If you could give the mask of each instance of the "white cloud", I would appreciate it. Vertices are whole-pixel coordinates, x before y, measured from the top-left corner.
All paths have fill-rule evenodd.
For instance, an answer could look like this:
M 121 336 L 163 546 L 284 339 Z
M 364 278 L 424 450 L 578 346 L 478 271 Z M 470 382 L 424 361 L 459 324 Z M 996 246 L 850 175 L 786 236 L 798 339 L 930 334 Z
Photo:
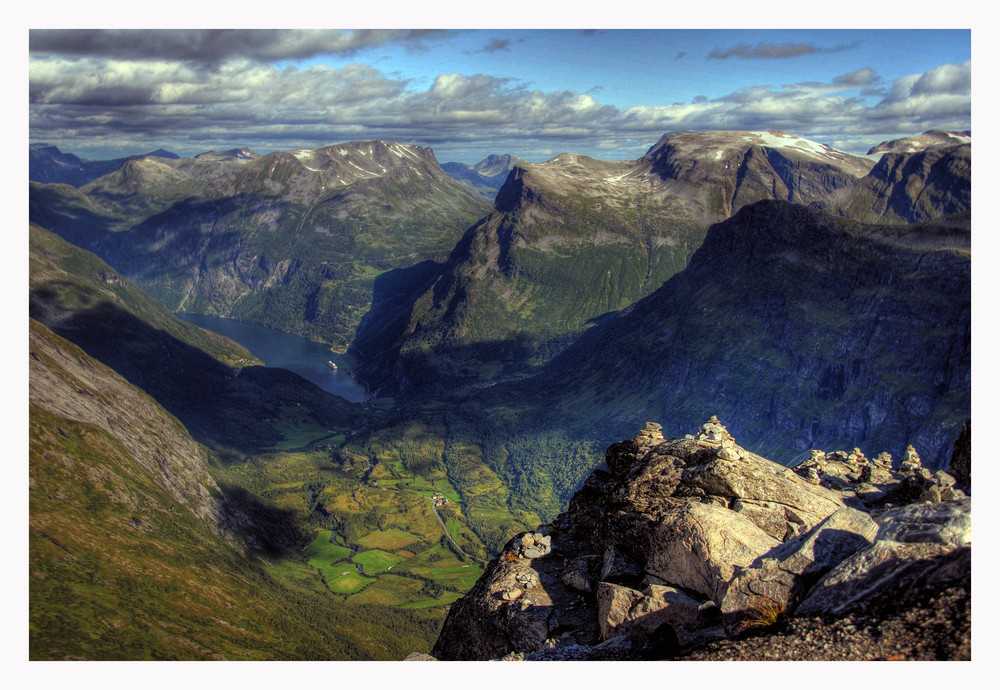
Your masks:
M 866 148 L 871 137 L 912 134 L 934 127 L 968 129 L 971 106 L 971 63 L 942 65 L 923 74 L 907 76 L 888 86 L 878 103 L 844 93 L 878 80 L 870 67 L 842 74 L 830 83 L 811 82 L 778 86 L 756 85 L 716 98 L 697 98 L 689 103 L 640 105 L 622 109 L 601 103 L 590 94 L 531 90 L 516 82 L 488 75 L 440 74 L 426 90 L 361 63 L 339 67 L 279 68 L 247 59 L 231 60 L 212 66 L 166 60 L 113 60 L 96 57 L 74 59 L 46 56 L 29 61 L 30 134 L 33 141 L 46 141 L 85 156 L 87 145 L 129 144 L 128 153 L 165 144 L 186 153 L 246 144 L 261 150 L 311 147 L 353 139 L 378 138 L 456 149 L 480 146 L 482 151 L 533 154 L 547 149 L 635 158 L 664 132 L 682 129 L 779 129 L 829 142 L 858 142 L 856 150 Z

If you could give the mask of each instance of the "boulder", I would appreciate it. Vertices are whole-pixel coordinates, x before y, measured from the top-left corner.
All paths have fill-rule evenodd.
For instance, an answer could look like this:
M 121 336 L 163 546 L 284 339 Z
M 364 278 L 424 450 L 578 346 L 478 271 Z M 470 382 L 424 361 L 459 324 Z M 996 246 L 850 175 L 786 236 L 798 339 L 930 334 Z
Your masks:
M 803 617 L 821 616 L 840 617 L 850 613 L 877 615 L 902 610 L 905 600 L 914 598 L 922 591 L 933 591 L 951 585 L 968 586 L 971 579 L 971 547 L 953 549 L 936 543 L 903 543 L 891 541 L 876 541 L 873 545 L 855 553 L 832 570 L 812 589 L 796 611 L 796 615 Z
M 886 511 L 879 516 L 878 540 L 886 540 L 905 543 L 936 543 L 951 547 L 971 545 L 971 498 L 936 503 L 913 504 Z
M 745 517 L 731 510 L 713 504 L 691 503 L 668 512 L 650 536 L 650 542 L 645 550 L 647 555 L 646 572 L 663 581 L 703 595 L 716 601 L 733 575 L 735 566 L 746 566 L 781 543 Z
M 600 582 L 597 587 L 596 595 L 598 618 L 602 639 L 607 640 L 624 633 L 617 631 L 626 619 L 633 605 L 643 598 L 643 594 L 636 590 L 616 584 L 605 582 Z
M 951 584 L 968 588 L 971 577 L 971 499 L 964 499 L 935 504 L 913 504 L 886 511 L 878 517 L 879 527 L 875 543 L 857 552 L 843 561 L 826 575 L 809 593 L 798 609 L 798 616 L 839 615 L 854 611 L 869 612 L 892 608 L 903 594 L 914 596 L 922 589 L 941 587 Z
M 753 624 L 764 620 L 768 612 L 786 614 L 791 612 L 809 589 L 823 575 L 859 549 L 872 543 L 878 531 L 878 524 L 865 512 L 843 507 L 804 535 L 780 545 L 747 568 L 739 569 L 721 599 L 720 606 L 727 632 L 734 634 Z

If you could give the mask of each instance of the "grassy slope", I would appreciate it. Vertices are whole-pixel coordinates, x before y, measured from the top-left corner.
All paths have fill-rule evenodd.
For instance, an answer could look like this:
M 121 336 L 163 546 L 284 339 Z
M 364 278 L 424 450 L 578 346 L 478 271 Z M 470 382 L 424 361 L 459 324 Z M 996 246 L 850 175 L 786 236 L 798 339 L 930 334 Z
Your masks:
M 160 464 L 160 475 L 145 468 L 136 447 L 154 449 L 162 443 L 183 443 L 184 432 L 179 423 L 128 383 L 40 324 L 32 322 L 32 360 L 37 368 L 32 374 L 33 402 L 30 412 L 30 496 L 29 501 L 30 657 L 34 659 L 88 658 L 93 659 L 275 659 L 279 658 L 330 659 L 398 658 L 415 649 L 427 648 L 436 633 L 438 620 L 378 606 L 357 610 L 344 609 L 313 583 L 275 576 L 258 556 L 242 551 L 213 519 L 198 516 L 189 501 L 178 500 L 167 479 L 180 469 Z M 95 419 L 114 419 L 128 398 L 160 410 L 124 428 L 79 420 L 96 409 Z M 202 469 L 201 482 L 218 498 L 221 490 Z

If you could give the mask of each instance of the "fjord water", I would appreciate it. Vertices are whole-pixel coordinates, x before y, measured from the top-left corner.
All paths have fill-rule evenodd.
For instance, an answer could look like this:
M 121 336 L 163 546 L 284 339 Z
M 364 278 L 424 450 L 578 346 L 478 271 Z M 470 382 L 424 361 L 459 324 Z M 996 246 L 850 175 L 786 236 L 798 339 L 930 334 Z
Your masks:
M 352 402 L 361 402 L 366 396 L 365 388 L 350 376 L 350 361 L 343 356 L 331 352 L 327 345 L 265 327 L 220 317 L 189 313 L 176 313 L 183 320 L 231 339 L 244 347 L 270 367 L 283 368 L 296 373 L 328 392 Z M 328 365 L 328 360 L 333 362 L 339 367 L 335 371 Z

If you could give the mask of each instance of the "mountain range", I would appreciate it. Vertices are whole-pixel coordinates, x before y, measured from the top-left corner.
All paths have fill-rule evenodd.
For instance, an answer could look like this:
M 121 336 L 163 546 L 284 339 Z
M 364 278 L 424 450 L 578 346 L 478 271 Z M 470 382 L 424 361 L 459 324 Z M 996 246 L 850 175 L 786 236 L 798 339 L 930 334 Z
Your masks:
M 854 448 L 872 458 L 887 450 L 896 469 L 915 445 L 929 471 L 945 468 L 971 407 L 971 135 L 931 131 L 854 156 L 793 134 L 763 132 L 669 132 L 635 161 L 606 161 L 566 152 L 537 165 L 499 154 L 465 170 L 438 164 L 431 149 L 380 140 L 260 154 L 241 147 L 182 159 L 163 152 L 121 159 L 103 171 L 53 147 L 33 144 L 29 205 L 30 269 L 32 658 L 402 658 L 407 651 L 430 651 L 446 612 L 512 537 L 560 514 L 611 445 L 651 419 L 677 437 L 718 413 L 748 451 L 793 466 L 816 449 Z M 347 403 L 289 372 L 269 368 L 240 346 L 175 318 L 172 310 L 221 315 L 308 337 L 349 355 L 372 396 L 364 405 Z M 214 573 L 195 586 L 170 563 L 169 553 L 190 552 L 185 568 Z M 170 607 L 171 593 L 191 590 L 190 607 Z M 237 616 L 226 590 L 250 603 Z

